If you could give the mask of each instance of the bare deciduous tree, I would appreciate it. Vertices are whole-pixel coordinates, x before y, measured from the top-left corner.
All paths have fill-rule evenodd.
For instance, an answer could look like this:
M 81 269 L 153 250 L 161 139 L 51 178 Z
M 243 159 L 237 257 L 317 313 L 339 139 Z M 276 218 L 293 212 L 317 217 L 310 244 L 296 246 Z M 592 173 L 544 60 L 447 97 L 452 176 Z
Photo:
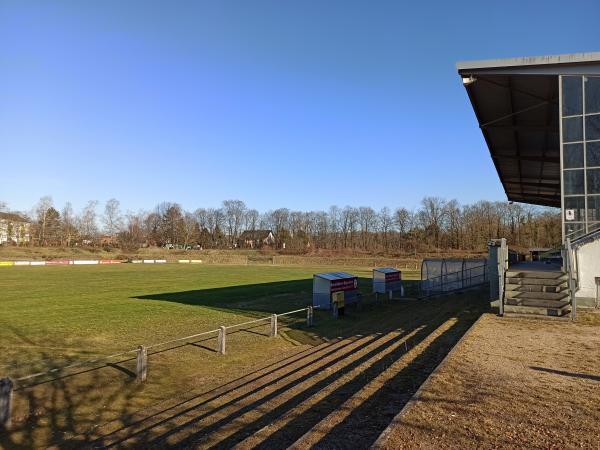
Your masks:
M 114 237 L 122 226 L 122 217 L 120 211 L 120 203 L 116 198 L 111 198 L 106 202 L 104 212 L 102 219 L 105 227 L 105 231 L 109 236 Z

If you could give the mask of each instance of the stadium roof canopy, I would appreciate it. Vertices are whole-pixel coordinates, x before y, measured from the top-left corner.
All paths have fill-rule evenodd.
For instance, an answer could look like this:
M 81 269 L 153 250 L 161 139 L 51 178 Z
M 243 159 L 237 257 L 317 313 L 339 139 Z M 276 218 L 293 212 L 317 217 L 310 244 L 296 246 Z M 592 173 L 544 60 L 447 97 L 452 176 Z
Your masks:
M 600 52 L 561 55 L 460 62 L 456 65 L 468 94 L 484 137 L 508 199 L 512 201 L 548 206 L 561 207 L 561 195 L 559 116 L 559 75 L 600 75 Z

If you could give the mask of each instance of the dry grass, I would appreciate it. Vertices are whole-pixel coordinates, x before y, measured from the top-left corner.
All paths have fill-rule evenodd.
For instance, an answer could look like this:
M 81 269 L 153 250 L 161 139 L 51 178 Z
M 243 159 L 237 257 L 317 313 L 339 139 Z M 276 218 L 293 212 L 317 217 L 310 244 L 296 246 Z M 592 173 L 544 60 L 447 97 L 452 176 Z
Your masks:
M 599 448 L 600 422 L 600 314 L 581 312 L 577 323 L 519 318 L 503 318 L 487 315 L 482 319 L 449 359 L 447 364 L 425 385 L 419 398 L 389 429 L 389 434 L 381 449 L 417 448 Z

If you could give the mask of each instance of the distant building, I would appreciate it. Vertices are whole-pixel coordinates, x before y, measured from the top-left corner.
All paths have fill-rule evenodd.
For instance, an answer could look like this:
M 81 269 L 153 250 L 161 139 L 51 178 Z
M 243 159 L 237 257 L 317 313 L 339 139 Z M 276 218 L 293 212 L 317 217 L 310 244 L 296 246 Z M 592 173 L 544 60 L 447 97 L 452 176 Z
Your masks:
M 24 244 L 29 243 L 31 238 L 30 233 L 31 222 L 27 218 L 16 213 L 4 212 L 0 212 L 0 245 L 11 244 Z
M 271 230 L 245 230 L 240 236 L 238 240 L 238 246 L 248 248 L 259 248 L 263 246 L 267 246 L 275 244 L 275 239 L 274 235 Z
M 530 260 L 533 261 L 540 261 L 543 254 L 548 252 L 553 249 L 549 248 L 530 248 L 528 251 L 530 256 Z
M 101 235 L 99 239 L 101 247 L 102 246 L 116 246 L 118 245 L 118 241 L 116 237 L 117 236 L 105 235 Z

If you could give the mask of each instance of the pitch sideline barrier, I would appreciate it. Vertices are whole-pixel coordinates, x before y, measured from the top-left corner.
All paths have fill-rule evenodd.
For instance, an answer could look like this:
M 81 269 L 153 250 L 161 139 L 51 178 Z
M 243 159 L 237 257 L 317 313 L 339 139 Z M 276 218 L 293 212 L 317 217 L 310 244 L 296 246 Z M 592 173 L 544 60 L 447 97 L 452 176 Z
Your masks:
M 12 261 L 0 261 L 0 267 L 4 267 L 13 266 L 14 264 L 14 262 Z

